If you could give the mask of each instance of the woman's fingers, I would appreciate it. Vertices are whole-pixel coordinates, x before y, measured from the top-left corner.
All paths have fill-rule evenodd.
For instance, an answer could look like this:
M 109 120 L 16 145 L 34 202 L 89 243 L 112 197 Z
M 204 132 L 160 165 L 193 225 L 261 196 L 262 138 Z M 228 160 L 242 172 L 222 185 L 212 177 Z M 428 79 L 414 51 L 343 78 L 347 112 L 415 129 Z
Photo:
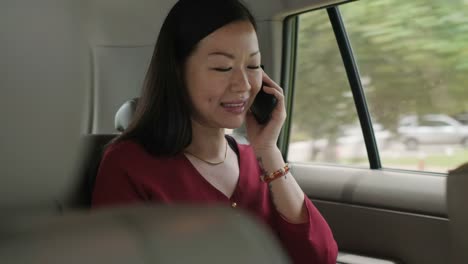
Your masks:
M 275 111 L 282 113 L 284 112 L 284 116 L 286 115 L 285 111 L 284 94 L 283 89 L 275 82 L 263 71 L 262 76 L 262 81 L 266 84 L 263 88 L 266 93 L 274 95 L 278 102 L 277 101 L 277 106 L 275 107 Z
M 262 81 L 268 86 L 274 88 L 282 93 L 283 93 L 283 89 L 275 82 L 263 71 Z
M 277 89 L 278 88 L 268 86 L 264 86 L 263 88 L 265 92 L 265 93 L 273 95 L 277 100 L 278 102 L 282 104 L 281 107 L 284 103 L 284 96 L 281 88 Z
M 277 100 L 277 104 L 273 111 L 273 117 L 280 118 L 279 120 L 284 120 L 284 118 L 286 115 L 285 105 L 284 100 L 284 96 L 282 92 L 274 87 L 264 86 L 264 88 L 263 88 L 266 94 L 267 93 L 273 95 Z

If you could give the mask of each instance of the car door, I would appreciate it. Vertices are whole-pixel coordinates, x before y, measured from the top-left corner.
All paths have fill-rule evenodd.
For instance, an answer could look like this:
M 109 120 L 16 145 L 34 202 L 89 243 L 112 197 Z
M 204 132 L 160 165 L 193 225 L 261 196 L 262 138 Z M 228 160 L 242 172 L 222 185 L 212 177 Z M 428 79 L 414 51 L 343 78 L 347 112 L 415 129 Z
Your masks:
M 439 32 L 432 34 L 415 34 L 422 27 L 429 32 L 435 30 L 430 22 L 438 20 L 443 12 L 461 14 L 468 11 L 466 4 L 459 4 L 428 1 L 407 2 L 403 1 L 360 1 L 347 3 L 296 1 L 282 11 L 287 14 L 283 29 L 282 80 L 288 99 L 289 116 L 280 143 L 284 153 L 291 165 L 293 173 L 308 196 L 312 198 L 331 226 L 341 252 L 340 261 L 347 256 L 356 257 L 352 263 L 426 263 L 448 263 L 449 249 L 448 222 L 445 193 L 446 172 L 467 160 L 468 154 L 463 150 L 457 150 L 452 153 L 444 153 L 421 150 L 406 150 L 402 141 L 396 136 L 399 118 L 418 111 L 427 113 L 448 111 L 455 106 L 461 111 L 468 96 L 466 91 L 444 101 L 442 96 L 430 96 L 440 91 L 440 87 L 451 83 L 451 77 L 438 75 L 439 83 L 431 83 L 433 78 L 420 73 L 445 69 L 447 63 L 442 56 L 436 61 L 421 45 L 430 42 L 434 49 L 444 48 L 437 47 L 444 36 Z M 361 142 L 368 152 L 365 158 L 342 158 L 334 151 L 338 145 L 339 128 L 357 121 L 361 124 Z M 323 155 L 309 155 L 306 142 L 312 142 L 323 138 L 329 140 Z M 385 145 L 377 143 L 373 122 L 377 122 L 393 134 Z M 446 33 L 463 27 L 460 23 L 441 26 Z M 421 20 L 413 20 L 416 13 Z M 455 52 L 462 53 L 461 47 Z M 457 86 L 451 86 L 453 92 Z

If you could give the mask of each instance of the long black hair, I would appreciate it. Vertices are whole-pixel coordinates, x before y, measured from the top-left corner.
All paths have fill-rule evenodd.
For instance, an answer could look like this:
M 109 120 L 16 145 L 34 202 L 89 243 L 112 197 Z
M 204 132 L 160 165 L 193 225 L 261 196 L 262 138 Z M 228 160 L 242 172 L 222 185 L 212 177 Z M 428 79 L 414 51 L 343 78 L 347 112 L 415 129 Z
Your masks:
M 162 26 L 145 79 L 141 96 L 138 102 L 135 115 L 128 129 L 115 141 L 132 140 L 142 145 L 146 151 L 155 156 L 168 155 L 174 155 L 184 150 L 192 141 L 191 111 L 192 107 L 184 79 L 184 66 L 187 59 L 195 49 L 200 40 L 216 30 L 230 23 L 237 21 L 249 21 L 256 30 L 256 22 L 246 6 L 238 0 L 179 0 L 171 9 Z

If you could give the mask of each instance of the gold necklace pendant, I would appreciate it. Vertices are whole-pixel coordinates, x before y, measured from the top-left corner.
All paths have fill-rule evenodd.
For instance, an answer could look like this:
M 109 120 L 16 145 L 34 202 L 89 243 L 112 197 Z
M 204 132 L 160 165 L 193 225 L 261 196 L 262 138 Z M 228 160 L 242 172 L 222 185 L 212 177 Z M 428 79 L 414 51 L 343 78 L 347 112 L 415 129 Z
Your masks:
M 188 154 L 189 154 L 197 159 L 206 163 L 210 165 L 218 165 L 224 163 L 226 159 L 227 155 L 227 151 L 228 147 L 227 145 L 227 141 L 226 139 L 225 150 L 224 158 L 223 160 L 218 162 L 214 162 L 208 161 L 198 156 L 193 154 L 193 153 L 186 151 L 184 152 Z

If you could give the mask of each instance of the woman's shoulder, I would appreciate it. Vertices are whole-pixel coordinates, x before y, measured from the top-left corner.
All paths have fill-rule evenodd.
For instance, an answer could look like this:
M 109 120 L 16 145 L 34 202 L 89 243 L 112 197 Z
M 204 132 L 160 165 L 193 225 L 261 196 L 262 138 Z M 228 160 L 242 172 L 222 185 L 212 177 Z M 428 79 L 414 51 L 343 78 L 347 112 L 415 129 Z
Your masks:
M 230 141 L 234 143 L 237 150 L 239 156 L 242 157 L 251 157 L 255 158 L 255 154 L 253 149 L 246 138 L 242 136 L 231 134 L 233 135 L 226 135 L 226 136 Z
M 133 140 L 123 140 L 121 141 L 117 141 L 113 142 L 107 146 L 103 153 L 102 160 L 111 160 L 117 162 L 121 164 L 136 163 L 140 163 L 152 158 L 154 158 L 146 152 L 142 145 L 137 142 Z
M 108 145 L 103 154 L 103 159 L 119 161 L 122 164 L 136 164 L 143 165 L 151 163 L 156 165 L 160 163 L 164 164 L 174 159 L 176 157 L 168 156 L 160 156 L 160 157 L 152 155 L 148 152 L 146 150 L 141 144 L 134 140 L 124 140 L 120 141 L 116 141 Z
M 119 156 L 124 155 L 126 156 L 130 154 L 134 154 L 139 152 L 143 149 L 142 148 L 138 143 L 132 140 L 125 140 L 121 141 L 115 141 L 109 144 L 106 148 L 104 152 L 104 156 Z
M 238 145 L 239 152 L 242 156 L 243 153 L 244 155 L 247 154 L 254 153 L 254 151 L 251 145 L 249 144 L 243 143 L 239 143 L 238 141 L 237 145 Z

